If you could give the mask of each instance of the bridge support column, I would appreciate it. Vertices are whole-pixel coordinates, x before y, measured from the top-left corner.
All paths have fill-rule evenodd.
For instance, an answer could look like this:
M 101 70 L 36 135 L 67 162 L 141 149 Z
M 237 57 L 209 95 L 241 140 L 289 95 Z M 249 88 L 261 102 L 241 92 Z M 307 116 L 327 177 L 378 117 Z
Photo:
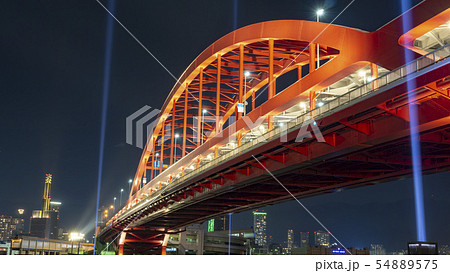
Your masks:
M 162 245 L 162 250 L 161 255 L 166 255 L 166 250 L 170 235 L 171 234 L 165 234 L 164 239 Z
M 309 64 L 309 73 L 312 73 L 316 68 L 316 44 L 310 43 L 309 48 L 310 59 Z
M 118 255 L 123 255 L 125 239 L 126 237 L 126 232 L 122 232 L 119 239 L 118 250 Z

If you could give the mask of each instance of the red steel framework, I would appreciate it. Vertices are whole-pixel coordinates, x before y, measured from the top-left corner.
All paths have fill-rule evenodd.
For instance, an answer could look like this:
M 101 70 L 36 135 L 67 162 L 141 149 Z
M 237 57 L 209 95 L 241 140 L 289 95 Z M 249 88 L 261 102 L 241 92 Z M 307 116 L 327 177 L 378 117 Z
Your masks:
M 329 192 L 339 188 L 376 183 L 410 175 L 411 171 L 407 103 L 405 94 L 416 91 L 419 105 L 421 141 L 424 174 L 450 167 L 449 151 L 450 147 L 449 116 L 449 64 L 416 76 L 417 90 L 407 90 L 407 81 L 399 83 L 390 89 L 317 121 L 326 141 L 322 143 L 312 140 L 299 144 L 294 141 L 298 130 L 287 134 L 287 143 L 271 141 L 261 145 L 191 179 L 144 208 L 138 209 L 139 204 L 162 186 L 160 181 L 173 182 L 175 172 L 181 171 L 182 177 L 189 165 L 198 164 L 206 154 L 213 152 L 215 159 L 219 156 L 219 147 L 226 144 L 231 133 L 236 135 L 238 148 L 249 128 L 242 120 L 243 113 L 238 111 L 238 105 L 247 102 L 249 111 L 246 115 L 253 121 L 264 116 L 269 130 L 273 129 L 273 117 L 309 98 L 310 110 L 315 108 L 314 99 L 318 92 L 361 68 L 370 65 L 373 79 L 378 78 L 378 66 L 392 70 L 405 64 L 404 55 L 405 47 L 414 49 L 417 59 L 423 52 L 414 48 L 412 41 L 450 19 L 449 2 L 440 0 L 422 2 L 404 15 L 412 18 L 414 28 L 404 34 L 400 17 L 374 32 L 369 33 L 356 29 L 316 22 L 288 20 L 264 22 L 241 28 L 219 39 L 200 54 L 185 71 L 171 91 L 162 108 L 158 123 L 148 141 L 139 163 L 127 205 L 114 217 L 99 235 L 106 242 L 122 232 L 121 239 L 116 246 L 120 254 L 128 244 L 128 252 L 151 253 L 161 251 L 161 245 L 167 244 L 167 235 L 188 224 L 201 221 L 224 213 L 241 211 L 288 200 L 292 197 L 278 185 L 251 156 L 256 155 L 265 167 L 279 176 L 284 185 L 295 195 L 300 197 Z M 277 79 L 296 69 L 297 80 L 283 90 L 277 90 Z M 316 59 L 321 59 L 321 67 L 316 67 Z M 230 123 L 235 123 L 236 130 L 230 130 Z M 316 45 L 320 45 L 317 57 Z

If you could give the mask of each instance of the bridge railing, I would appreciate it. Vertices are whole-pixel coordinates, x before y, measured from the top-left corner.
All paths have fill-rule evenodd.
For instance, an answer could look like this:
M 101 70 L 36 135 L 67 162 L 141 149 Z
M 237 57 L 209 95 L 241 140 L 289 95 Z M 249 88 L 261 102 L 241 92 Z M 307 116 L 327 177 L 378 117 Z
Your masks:
M 309 121 L 312 117 L 319 119 L 330 114 L 337 108 L 364 97 L 373 92 L 375 92 L 381 88 L 398 80 L 403 79 L 409 75 L 436 63 L 442 61 L 450 56 L 450 43 L 394 70 L 340 96 L 339 96 L 323 105 L 307 112 L 293 119 L 287 123 L 285 128 L 277 127 L 263 134 L 252 140 L 243 144 L 216 158 L 180 177 L 175 179 L 170 184 L 160 189 L 169 193 L 173 186 L 178 185 L 212 168 L 220 163 L 224 162 L 238 155 L 251 150 L 262 145 L 268 141 L 279 138 L 281 133 L 286 133 L 300 128 L 304 123 Z
M 353 100 L 361 97 L 397 80 L 405 78 L 406 76 L 423 69 L 431 65 L 449 57 L 450 43 L 417 59 L 403 66 L 391 71 L 386 74 L 375 79 L 364 85 L 354 89 L 334 99 L 320 107 L 318 107 L 303 115 L 311 115 L 315 117 L 347 103 Z

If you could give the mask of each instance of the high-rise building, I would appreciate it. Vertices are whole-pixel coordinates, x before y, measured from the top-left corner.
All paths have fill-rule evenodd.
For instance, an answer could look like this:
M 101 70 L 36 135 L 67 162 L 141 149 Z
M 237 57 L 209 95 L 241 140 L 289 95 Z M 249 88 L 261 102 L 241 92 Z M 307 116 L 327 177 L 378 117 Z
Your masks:
M 386 255 L 386 252 L 384 246 L 381 244 L 371 244 L 370 247 L 370 255 Z
M 300 247 L 308 247 L 306 246 L 310 245 L 310 243 L 309 232 L 300 232 Z
M 59 228 L 59 224 L 60 210 L 61 202 L 50 201 L 49 212 L 50 219 L 49 224 L 49 238 L 52 239 L 58 239 Z
M 25 230 L 25 220 L 21 218 L 13 218 L 12 220 L 11 229 L 12 237 L 15 237 L 16 235 L 23 234 Z
M 11 216 L 1 215 L 0 218 L 0 241 L 6 241 L 14 237 L 15 236 L 24 232 L 24 220 L 20 218 L 14 218 Z
M 32 217 L 31 216 L 30 221 L 29 233 L 31 237 L 45 238 L 49 238 L 49 218 L 36 217 Z
M 229 222 L 228 215 L 224 215 L 222 216 L 216 217 L 208 221 L 208 232 L 221 231 L 228 230 L 229 228 Z
M 330 245 L 330 236 L 328 232 L 323 231 L 319 230 L 314 232 L 314 240 L 315 246 L 322 246 L 329 247 Z
M 255 244 L 260 247 L 265 247 L 267 244 L 266 225 L 267 227 L 267 213 L 262 211 L 256 211 L 253 211 L 254 221 L 254 223 Z
M 293 229 L 288 229 L 287 238 L 287 246 L 289 253 L 292 248 L 294 244 L 294 234 Z
M 5 241 L 9 239 L 11 235 L 10 232 L 10 226 L 12 218 L 13 217 L 2 215 L 0 217 L 0 241 Z

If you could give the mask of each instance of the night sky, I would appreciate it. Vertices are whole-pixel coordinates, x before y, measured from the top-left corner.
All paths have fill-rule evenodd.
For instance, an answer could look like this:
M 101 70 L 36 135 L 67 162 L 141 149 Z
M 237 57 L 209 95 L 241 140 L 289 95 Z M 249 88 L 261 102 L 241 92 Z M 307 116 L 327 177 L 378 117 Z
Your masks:
M 0 103 L 0 214 L 16 215 L 17 208 L 24 208 L 27 219 L 34 209 L 39 209 L 43 189 L 44 173 L 53 172 L 52 200 L 63 202 L 61 210 L 62 226 L 69 230 L 92 231 L 94 226 L 102 98 L 102 89 L 105 48 L 106 11 L 94 0 L 72 1 L 18 1 L 4 1 L 0 7 L 1 96 Z M 235 1 L 119 1 L 116 6 L 116 16 L 177 78 L 201 51 L 219 38 L 237 28 L 262 21 L 282 19 L 315 20 L 315 9 L 325 7 L 325 14 L 320 21 L 329 22 L 351 1 L 240 1 L 235 9 Z M 105 158 L 102 181 L 101 204 L 112 204 L 114 195 L 119 199 L 121 187 L 128 193 L 128 180 L 134 176 L 141 153 L 140 149 L 125 143 L 125 118 L 145 105 L 160 109 L 175 80 L 115 22 L 105 145 Z M 415 239 L 415 227 L 412 180 L 397 181 L 304 199 L 304 204 L 347 246 L 366 247 L 373 243 L 384 243 L 389 250 L 404 248 L 406 241 Z M 450 245 L 450 221 L 448 217 L 450 205 L 449 172 L 424 177 L 424 182 L 428 240 Z M 384 0 L 357 0 L 334 23 L 372 32 L 401 14 L 400 1 Z M 280 242 L 287 240 L 287 228 L 294 228 L 295 232 L 320 230 L 319 226 L 295 201 L 264 208 L 268 213 L 268 234 Z M 233 217 L 233 228 L 248 228 L 253 224 L 250 211 Z M 421 1 L 411 1 L 412 5 Z

